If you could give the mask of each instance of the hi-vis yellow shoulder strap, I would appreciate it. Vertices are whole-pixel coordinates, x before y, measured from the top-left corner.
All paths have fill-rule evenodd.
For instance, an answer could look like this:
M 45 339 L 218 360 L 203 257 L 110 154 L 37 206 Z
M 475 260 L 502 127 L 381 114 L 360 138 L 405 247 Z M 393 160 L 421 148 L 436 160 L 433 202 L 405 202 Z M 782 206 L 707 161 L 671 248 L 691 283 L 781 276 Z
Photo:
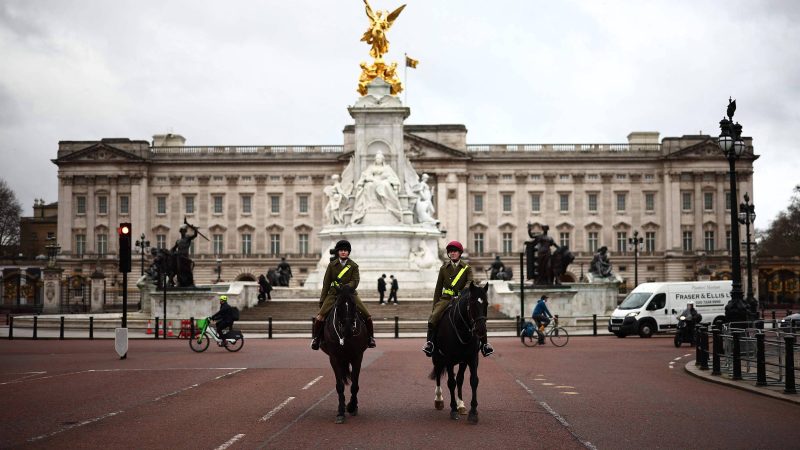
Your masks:
M 470 266 L 466 265 L 458 272 L 458 273 L 456 277 L 453 280 L 451 284 L 451 287 L 455 287 L 455 286 L 461 277 L 467 269 Z
M 348 264 L 341 270 L 337 276 L 336 280 L 333 281 L 332 284 L 334 287 L 338 287 L 343 276 L 347 273 L 351 266 Z

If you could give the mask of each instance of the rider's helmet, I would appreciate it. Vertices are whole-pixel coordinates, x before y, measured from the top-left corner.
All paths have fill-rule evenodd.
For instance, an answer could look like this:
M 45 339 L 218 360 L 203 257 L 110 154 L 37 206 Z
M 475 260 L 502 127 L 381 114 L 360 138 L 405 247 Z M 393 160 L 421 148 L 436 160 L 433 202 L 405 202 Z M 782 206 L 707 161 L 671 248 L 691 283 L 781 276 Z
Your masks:
M 343 239 L 337 242 L 334 248 L 334 249 L 337 253 L 340 250 L 347 250 L 349 253 L 351 250 L 351 245 L 348 241 Z
M 695 302 L 690 300 L 690 301 L 687 302 L 687 307 L 692 306 L 690 307 L 694 307 L 695 303 Z
M 219 301 L 222 302 L 227 302 L 228 298 L 227 295 L 220 295 L 219 297 Z
M 446 247 L 446 251 L 449 252 L 453 250 L 458 251 L 462 254 L 464 250 L 463 247 L 461 243 L 457 241 L 452 241 L 448 243 Z

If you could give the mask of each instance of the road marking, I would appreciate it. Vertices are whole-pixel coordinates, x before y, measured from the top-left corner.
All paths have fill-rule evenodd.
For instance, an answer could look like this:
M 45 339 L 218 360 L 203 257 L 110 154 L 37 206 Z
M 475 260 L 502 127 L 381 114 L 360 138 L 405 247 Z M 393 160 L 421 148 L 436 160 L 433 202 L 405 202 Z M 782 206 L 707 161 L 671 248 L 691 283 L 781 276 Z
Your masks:
M 0 383 L 0 385 L 2 385 L 19 382 L 31 377 L 38 375 L 40 375 L 46 373 L 45 371 L 37 371 L 33 372 L 11 373 L 5 375 L 25 375 L 23 376 L 7 382 Z
M 565 392 L 561 392 L 562 394 L 571 395 L 577 395 L 580 393 L 573 391 L 563 391 Z
M 214 380 L 219 380 L 219 379 L 227 377 L 247 369 L 243 368 L 240 368 L 219 376 L 215 377 Z
M 220 446 L 215 449 L 216 450 L 224 450 L 231 446 L 232 445 L 237 441 L 245 436 L 245 434 L 238 434 L 234 436 L 229 440 Z
M 329 397 L 337 390 L 331 389 L 327 394 L 320 398 L 317 402 L 312 405 L 301 414 L 292 421 L 286 425 L 280 430 L 274 434 L 257 448 L 261 449 L 266 448 L 270 442 L 279 436 L 292 426 L 302 419 L 311 411 L 317 406 L 324 401 Z
M 541 383 L 542 385 L 547 386 L 554 386 L 554 383 Z
M 686 354 L 685 353 L 684 357 L 688 357 L 693 355 L 690 353 Z
M 680 357 L 676 357 L 678 358 L 673 359 L 673 361 L 678 361 L 684 357 L 682 356 Z
M 576 434 L 571 428 L 568 422 L 545 402 L 537 400 L 535 395 L 531 389 L 518 379 L 514 380 L 531 395 L 531 397 L 560 423 L 561 423 L 574 438 L 585 447 L 591 450 L 597 450 L 595 446 L 589 441 L 585 441 Z
M 321 379 L 324 377 L 322 376 L 318 376 L 318 377 L 311 381 L 302 388 L 301 390 L 306 390 L 309 388 Z
M 188 390 L 199 386 L 199 384 L 194 384 L 189 386 L 161 396 L 155 398 L 153 401 L 159 401 L 165 398 L 173 396 Z
M 569 386 L 563 385 L 565 386 L 556 386 L 556 388 L 561 389 L 574 389 L 574 386 Z
M 296 398 L 294 397 L 289 397 L 282 403 L 266 414 L 266 415 L 259 419 L 260 422 L 264 422 L 268 420 L 284 407 L 290 402 Z
M 90 424 L 104 419 L 110 417 L 117 415 L 124 411 L 121 410 L 113 412 L 91 419 L 85 420 L 81 422 L 75 424 L 71 424 L 63 427 L 58 430 L 51 433 L 38 436 L 28 439 L 29 442 L 34 442 L 38 440 L 45 439 L 69 430 L 75 428 Z
M 546 381 L 546 378 L 535 378 L 534 381 Z
M 46 380 L 58 377 L 98 372 L 126 372 L 149 371 L 161 371 L 184 370 L 233 370 L 237 371 L 246 370 L 246 368 L 232 368 L 220 367 L 216 368 L 212 367 L 190 368 L 176 367 L 178 368 L 146 368 L 124 369 L 92 369 L 55 374 L 49 376 L 34 378 L 26 378 L 0 383 L 0 385 L 13 384 L 32 381 Z

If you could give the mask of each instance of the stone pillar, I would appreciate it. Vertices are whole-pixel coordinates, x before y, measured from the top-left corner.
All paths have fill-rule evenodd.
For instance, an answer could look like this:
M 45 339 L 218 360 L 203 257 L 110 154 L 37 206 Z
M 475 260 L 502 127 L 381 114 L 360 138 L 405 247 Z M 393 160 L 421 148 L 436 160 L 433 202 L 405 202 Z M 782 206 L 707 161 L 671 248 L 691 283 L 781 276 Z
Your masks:
M 105 277 L 103 273 L 97 270 L 91 275 L 91 286 L 90 309 L 90 313 L 98 313 L 103 312 L 103 304 L 105 285 Z
M 60 309 L 61 283 L 63 269 L 57 268 L 46 268 L 43 270 L 44 286 L 44 293 L 43 308 L 42 312 L 45 314 L 58 314 Z

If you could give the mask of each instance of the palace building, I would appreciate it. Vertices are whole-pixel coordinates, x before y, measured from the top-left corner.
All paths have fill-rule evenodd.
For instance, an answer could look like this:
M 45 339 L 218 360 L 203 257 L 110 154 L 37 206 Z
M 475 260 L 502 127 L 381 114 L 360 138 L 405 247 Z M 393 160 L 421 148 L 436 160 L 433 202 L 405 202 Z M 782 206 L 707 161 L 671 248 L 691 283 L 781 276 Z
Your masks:
M 607 246 L 614 269 L 632 288 L 634 275 L 634 251 L 628 241 L 636 231 L 643 240 L 637 260 L 639 282 L 693 280 L 703 277 L 726 278 L 730 277 L 730 202 L 728 165 L 713 136 L 689 135 L 659 139 L 658 132 L 632 132 L 624 143 L 574 144 L 469 144 L 465 125 L 403 125 L 402 138 L 405 154 L 419 173 L 428 173 L 442 241 L 461 240 L 479 279 L 497 254 L 514 270 L 514 280 L 519 280 L 519 255 L 528 236 L 528 223 L 536 233 L 546 224 L 558 245 L 567 245 L 576 257 L 565 277 L 567 281 L 579 281 L 598 247 Z M 59 142 L 57 158 L 59 184 L 57 240 L 61 247 L 59 263 L 67 275 L 87 277 L 98 269 L 109 277 L 116 275 L 117 227 L 120 222 L 132 222 L 134 238 L 143 234 L 153 247 L 173 247 L 184 220 L 196 226 L 207 239 L 198 236 L 193 245 L 196 283 L 255 279 L 285 256 L 294 269 L 293 285 L 300 285 L 327 251 L 317 234 L 325 224 L 326 186 L 331 184 L 331 175 L 342 173 L 355 149 L 355 126 L 344 127 L 342 144 L 311 146 L 189 146 L 181 135 L 154 135 L 152 142 L 124 138 Z M 746 154 L 737 163 L 738 192 L 752 192 L 753 146 L 748 137 Z M 134 248 L 134 267 L 138 268 L 142 250 Z

